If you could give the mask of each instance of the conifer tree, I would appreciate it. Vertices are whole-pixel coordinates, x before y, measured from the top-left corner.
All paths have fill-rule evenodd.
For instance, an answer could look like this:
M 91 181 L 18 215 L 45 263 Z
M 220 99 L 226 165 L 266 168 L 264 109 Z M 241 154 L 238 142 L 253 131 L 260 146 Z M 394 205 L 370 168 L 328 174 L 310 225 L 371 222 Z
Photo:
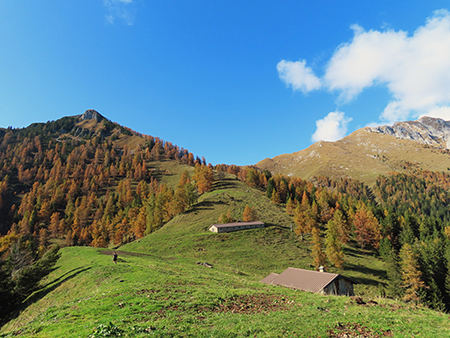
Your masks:
M 395 250 L 391 248 L 387 255 L 386 259 L 387 267 L 386 271 L 388 279 L 387 288 L 387 295 L 393 298 L 401 298 L 404 294 L 402 274 L 401 271 L 400 260 Z
M 317 226 L 317 223 L 313 213 L 310 207 L 305 210 L 303 205 L 298 205 L 295 210 L 294 217 L 294 222 L 297 226 L 294 232 L 299 236 L 302 241 L 304 234 L 309 233 Z
M 326 246 L 325 252 L 328 260 L 334 265 L 339 268 L 342 268 L 344 260 L 344 256 L 343 247 L 342 243 L 339 238 L 339 233 L 338 222 L 333 219 L 327 223 L 327 228 L 325 236 L 325 248 Z
M 276 204 L 276 205 L 281 203 L 281 200 L 280 195 L 278 191 L 274 189 L 272 193 L 271 201 L 275 204 Z
M 291 198 L 289 198 L 286 204 L 286 212 L 289 216 L 293 216 L 295 211 L 295 203 L 293 199 Z
M 267 197 L 270 199 L 272 198 L 272 195 L 275 189 L 275 182 L 273 178 L 270 178 L 267 185 L 266 192 Z
M 422 273 L 419 268 L 418 263 L 418 258 L 412 247 L 409 243 L 405 243 L 402 247 L 400 251 L 400 262 L 402 273 L 403 287 L 405 291 L 404 298 L 402 298 L 406 301 L 411 301 L 416 304 L 420 302 L 420 295 L 419 293 L 420 289 L 425 287 L 425 284 L 422 279 Z
M 195 182 L 197 188 L 200 195 L 211 190 L 212 189 L 213 177 L 213 172 L 212 168 L 208 166 L 204 166 L 200 164 L 196 164 L 194 171 L 193 178 Z
M 337 209 L 334 213 L 332 219 L 333 224 L 336 229 L 339 241 L 343 243 L 347 243 L 349 241 L 349 237 L 351 232 L 350 224 L 349 223 L 346 219 L 344 213 L 339 209 Z
M 243 213 L 243 221 L 245 222 L 256 221 L 257 219 L 257 214 L 255 209 L 250 207 L 247 204 L 246 206 Z
M 311 239 L 312 249 L 311 256 L 313 259 L 314 266 L 317 268 L 325 265 L 325 261 L 326 257 L 323 251 L 323 246 L 322 241 L 320 235 L 320 230 L 316 227 L 315 226 L 312 230 L 312 235 Z
M 373 248 L 378 249 L 381 236 L 380 229 L 380 225 L 378 221 L 369 208 L 361 201 L 353 217 L 353 223 L 355 227 L 356 240 L 360 245 L 363 249 L 368 246 Z

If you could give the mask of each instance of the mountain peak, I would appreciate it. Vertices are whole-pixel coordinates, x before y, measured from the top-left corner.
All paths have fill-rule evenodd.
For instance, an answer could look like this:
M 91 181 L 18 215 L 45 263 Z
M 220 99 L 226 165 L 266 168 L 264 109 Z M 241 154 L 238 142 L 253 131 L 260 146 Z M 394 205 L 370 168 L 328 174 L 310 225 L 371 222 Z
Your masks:
M 366 127 L 365 130 L 374 133 L 388 134 L 389 135 L 394 136 L 399 139 L 412 140 L 419 143 L 429 145 L 440 148 L 450 148 L 450 121 L 446 121 L 442 119 L 425 116 L 415 121 L 396 122 L 393 126 Z
M 80 116 L 81 120 L 86 120 L 95 119 L 97 123 L 104 119 L 104 117 L 94 109 L 88 109 Z

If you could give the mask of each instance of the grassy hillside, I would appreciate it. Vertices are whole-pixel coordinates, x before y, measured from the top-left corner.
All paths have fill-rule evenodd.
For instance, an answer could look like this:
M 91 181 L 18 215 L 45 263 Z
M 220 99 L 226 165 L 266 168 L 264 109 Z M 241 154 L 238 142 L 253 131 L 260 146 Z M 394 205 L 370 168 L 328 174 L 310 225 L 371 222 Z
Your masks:
M 385 175 L 390 172 L 396 171 L 403 172 L 409 172 L 416 169 L 434 171 L 447 171 L 450 166 L 450 155 L 445 151 L 409 140 L 402 140 L 386 134 L 371 133 L 361 129 L 341 140 L 334 142 L 328 142 L 320 141 L 301 151 L 290 154 L 280 155 L 271 159 L 262 160 L 255 165 L 259 168 L 276 173 L 308 179 L 314 176 L 325 176 L 334 179 L 344 177 L 351 177 L 370 185 L 374 183 L 378 175 Z
M 230 174 L 223 180 L 215 183 L 214 190 L 201 196 L 197 205 L 187 212 L 176 217 L 157 232 L 138 241 L 126 245 L 121 248 L 128 251 L 168 256 L 179 256 L 213 264 L 221 264 L 223 268 L 233 272 L 243 273 L 258 281 L 272 272 L 280 272 L 290 266 L 307 269 L 312 262 L 308 241 L 301 242 L 296 234 L 291 231 L 291 225 L 295 228 L 292 219 L 286 215 L 283 209 L 273 204 L 261 191 L 250 188 Z M 346 246 L 346 262 L 342 271 L 332 268 L 332 272 L 343 273 L 348 276 L 359 280 L 363 283 L 357 286 L 357 291 L 361 294 L 367 294 L 374 295 L 378 289 L 378 284 L 386 281 L 385 263 L 373 256 L 372 252 L 357 250 Z M 241 217 L 246 205 L 256 208 L 259 219 L 266 223 L 266 228 L 231 233 L 217 234 L 208 231 L 209 226 L 218 222 L 220 214 L 230 211 L 233 218 L 237 220 Z
M 272 272 L 280 272 L 289 266 L 307 268 L 310 261 L 308 244 L 299 240 L 290 229 L 291 220 L 259 191 L 249 188 L 231 176 L 215 183 L 214 190 L 201 196 L 198 204 L 183 214 L 176 217 L 158 231 L 140 240 L 118 248 L 119 260 L 116 266 L 111 261 L 111 250 L 82 247 L 65 247 L 56 268 L 44 282 L 45 287 L 30 298 L 22 312 L 1 329 L 1 336 L 42 337 L 101 337 L 119 335 L 131 337 L 239 337 L 243 336 L 272 337 L 323 337 L 357 333 L 366 337 L 395 336 L 447 337 L 450 333 L 448 316 L 422 307 L 418 307 L 376 297 L 377 284 L 385 279 L 384 264 L 369 253 L 346 248 L 347 260 L 342 274 L 358 279 L 362 283 L 356 287 L 356 293 L 371 301 L 365 305 L 359 305 L 347 297 L 317 295 L 258 283 L 262 278 Z M 256 207 L 261 220 L 267 223 L 267 228 L 224 234 L 215 234 L 208 231 L 209 225 L 216 223 L 220 214 L 230 210 L 233 217 L 239 218 L 246 204 Z M 198 262 L 209 262 L 214 268 L 205 267 Z
M 208 268 L 195 264 L 193 260 L 176 256 L 157 256 L 150 254 L 137 255 L 120 251 L 118 264 L 114 265 L 111 260 L 111 252 L 87 247 L 72 247 L 64 249 L 56 270 L 47 278 L 45 288 L 30 299 L 28 307 L 16 318 L 1 329 L 1 337 L 109 337 L 117 335 L 128 337 L 255 337 L 330 337 L 334 333 L 360 334 L 357 337 L 403 337 L 407 336 L 426 337 L 448 337 L 450 330 L 448 316 L 425 308 L 378 299 L 365 305 L 358 305 L 349 297 L 324 296 L 261 284 L 244 273 L 232 272 L 229 267 L 221 264 Z

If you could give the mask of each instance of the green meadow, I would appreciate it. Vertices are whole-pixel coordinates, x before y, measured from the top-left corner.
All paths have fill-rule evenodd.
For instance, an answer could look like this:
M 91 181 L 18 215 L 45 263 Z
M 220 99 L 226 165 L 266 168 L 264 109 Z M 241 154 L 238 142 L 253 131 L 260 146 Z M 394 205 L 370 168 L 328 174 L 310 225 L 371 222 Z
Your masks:
M 284 211 L 268 201 L 262 192 L 247 187 L 237 180 L 228 177 L 214 185 L 214 190 L 201 196 L 197 204 L 186 212 L 176 217 L 158 231 L 146 237 L 118 248 L 100 249 L 88 247 L 65 247 L 54 270 L 42 283 L 43 288 L 28 299 L 19 313 L 0 330 L 0 337 L 450 337 L 450 323 L 448 314 L 394 300 L 379 297 L 380 285 L 386 282 L 385 265 L 372 252 L 346 247 L 346 261 L 343 270 L 329 270 L 360 280 L 354 291 L 366 302 L 360 305 L 353 299 L 343 296 L 323 296 L 260 283 L 261 279 L 272 272 L 281 272 L 289 266 L 308 269 L 311 261 L 309 243 L 300 241 L 291 230 L 291 220 Z M 247 204 L 257 209 L 259 217 L 267 224 L 266 228 L 223 234 L 215 234 L 208 231 L 208 227 L 217 221 L 221 213 L 230 212 L 237 220 Z M 117 250 L 119 256 L 117 264 L 112 263 L 112 251 Z M 199 263 L 211 263 L 212 269 Z

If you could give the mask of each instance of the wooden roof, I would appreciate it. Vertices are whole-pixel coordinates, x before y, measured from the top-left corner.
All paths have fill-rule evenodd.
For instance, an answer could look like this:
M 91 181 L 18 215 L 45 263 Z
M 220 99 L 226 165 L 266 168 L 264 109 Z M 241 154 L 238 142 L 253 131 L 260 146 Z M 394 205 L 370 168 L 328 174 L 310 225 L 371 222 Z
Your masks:
M 275 278 L 279 276 L 280 275 L 276 273 L 272 273 L 266 277 L 262 280 L 261 279 L 261 283 L 270 284 L 268 285 L 272 284 L 272 283 Z
M 308 291 L 316 293 L 321 291 L 337 278 L 339 277 L 348 280 L 353 283 L 358 283 L 355 280 L 338 274 L 293 268 L 290 267 L 277 276 L 273 276 L 277 274 L 272 274 L 263 279 L 261 282 L 272 285 L 279 285 L 301 290 Z

